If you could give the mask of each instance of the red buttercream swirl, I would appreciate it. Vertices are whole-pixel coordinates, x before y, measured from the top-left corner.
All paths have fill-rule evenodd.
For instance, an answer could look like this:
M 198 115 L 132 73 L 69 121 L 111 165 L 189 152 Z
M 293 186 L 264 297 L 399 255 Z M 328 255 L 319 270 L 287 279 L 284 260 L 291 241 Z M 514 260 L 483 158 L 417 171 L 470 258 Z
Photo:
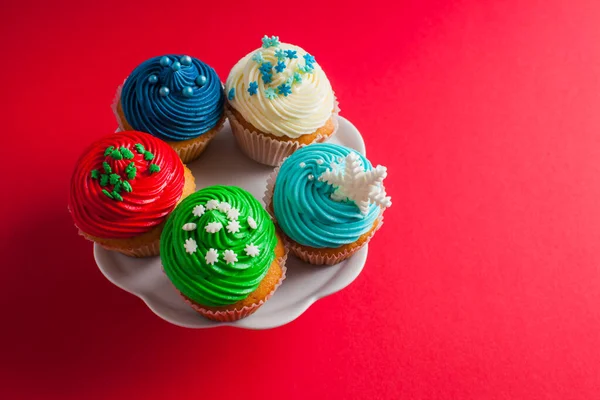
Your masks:
M 163 141 L 145 133 L 134 131 L 126 131 L 104 137 L 88 147 L 77 163 L 71 181 L 69 207 L 76 226 L 85 233 L 100 238 L 130 238 L 147 232 L 163 222 L 176 205 L 182 194 L 184 183 L 184 166 L 175 151 Z M 132 192 L 120 191 L 122 201 L 111 199 L 102 192 L 103 188 L 111 192 L 112 185 L 102 187 L 99 179 L 92 178 L 92 169 L 104 174 L 103 162 L 107 162 L 114 173 L 127 180 L 126 167 L 133 161 L 137 169 L 135 178 L 128 181 L 132 187 Z M 117 149 L 124 147 L 133 152 L 133 159 L 116 160 L 109 155 L 104 156 L 106 149 L 111 146 Z M 133 147 L 138 143 L 143 145 L 145 150 L 155 155 L 152 160 L 147 160 Z M 159 166 L 161 171 L 152 173 L 149 169 L 151 163 Z

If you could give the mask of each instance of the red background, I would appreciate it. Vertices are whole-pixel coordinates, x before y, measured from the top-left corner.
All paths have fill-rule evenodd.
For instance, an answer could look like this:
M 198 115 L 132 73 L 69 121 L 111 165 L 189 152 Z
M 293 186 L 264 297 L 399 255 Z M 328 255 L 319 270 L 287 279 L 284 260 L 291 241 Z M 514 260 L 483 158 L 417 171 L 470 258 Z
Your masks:
M 69 399 L 219 399 L 588 399 L 600 397 L 600 214 L 597 207 L 600 194 L 600 4 L 596 1 L 515 0 L 497 1 L 364 1 L 313 2 L 153 1 L 124 5 L 118 1 L 86 2 L 4 1 L 0 10 L 2 117 L 2 247 L 0 360 L 0 398 Z M 291 324 L 268 332 L 233 329 L 189 330 L 172 326 L 152 314 L 140 301 L 104 280 L 94 263 L 91 244 L 78 237 L 66 209 L 69 178 L 74 162 L 85 145 L 116 128 L 110 106 L 116 87 L 141 60 L 164 53 L 188 53 L 211 64 L 224 80 L 236 60 L 258 46 L 263 34 L 275 34 L 312 52 L 327 72 L 346 116 L 363 132 L 371 161 L 389 166 L 387 186 L 394 200 L 383 228 L 373 240 L 364 272 L 348 289 L 318 302 Z

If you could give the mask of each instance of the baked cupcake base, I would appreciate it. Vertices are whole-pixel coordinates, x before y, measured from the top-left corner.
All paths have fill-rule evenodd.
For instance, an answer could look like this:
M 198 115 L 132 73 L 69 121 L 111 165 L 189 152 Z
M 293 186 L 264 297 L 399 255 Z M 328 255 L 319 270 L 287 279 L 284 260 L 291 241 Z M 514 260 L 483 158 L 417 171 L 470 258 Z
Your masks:
M 181 141 L 164 141 L 167 143 L 176 151 L 183 163 L 188 163 L 197 159 L 204 151 L 208 145 L 214 138 L 218 132 L 222 129 L 226 119 L 225 113 L 223 113 L 222 117 L 213 128 L 199 136 L 192 139 Z M 118 87 L 117 94 L 113 106 L 113 111 L 116 117 L 120 130 L 135 130 L 129 124 L 125 118 L 120 99 L 121 87 Z
M 240 113 L 228 104 L 225 107 L 225 112 L 230 123 L 233 134 L 240 149 L 250 158 L 262 164 L 273 166 L 279 165 L 285 158 L 302 146 L 326 141 L 337 132 L 339 125 L 338 117 L 339 109 L 337 101 L 335 101 L 335 107 L 331 117 L 324 125 L 311 134 L 303 135 L 296 139 L 280 137 L 267 133 L 261 131 L 257 129 L 243 118 Z
M 160 245 L 160 237 L 165 223 L 164 222 L 145 233 L 131 238 L 121 239 L 101 238 L 89 235 L 80 230 L 79 233 L 85 238 L 98 244 L 107 250 L 116 251 L 125 255 L 138 258 L 155 256 L 159 255 Z M 195 179 L 190 170 L 184 165 L 184 173 L 185 181 L 181 198 L 179 199 L 178 203 L 192 193 L 194 193 L 196 188 Z
M 278 241 L 275 250 L 276 256 L 265 276 L 257 288 L 246 298 L 230 305 L 218 307 L 208 307 L 198 304 L 187 297 L 177 290 L 186 303 L 190 305 L 196 312 L 209 319 L 222 322 L 230 322 L 238 320 L 248 316 L 255 312 L 270 298 L 285 279 L 287 270 L 285 266 L 288 252 L 281 238 L 277 236 Z

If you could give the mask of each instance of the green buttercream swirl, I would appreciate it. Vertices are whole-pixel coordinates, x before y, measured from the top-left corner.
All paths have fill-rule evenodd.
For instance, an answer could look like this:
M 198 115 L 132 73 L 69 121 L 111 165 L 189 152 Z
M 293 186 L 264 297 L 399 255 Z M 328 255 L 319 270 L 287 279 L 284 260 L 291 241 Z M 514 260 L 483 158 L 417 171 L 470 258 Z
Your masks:
M 274 249 L 277 243 L 274 224 L 259 202 L 248 192 L 236 186 L 211 186 L 198 191 L 184 199 L 169 216 L 161 236 L 160 247 L 161 259 L 165 272 L 176 288 L 188 298 L 199 304 L 212 307 L 229 305 L 245 298 L 256 289 L 266 274 L 275 257 Z M 230 221 L 226 213 L 217 209 L 207 210 L 207 203 L 211 200 L 225 202 L 239 211 L 238 221 L 240 225 L 239 232 L 228 233 L 227 226 Z M 218 253 L 218 260 L 213 264 L 206 263 L 205 256 L 210 249 L 215 249 Z M 222 227 L 217 233 L 207 233 L 204 227 L 211 222 L 220 222 Z M 226 250 L 233 250 L 237 256 L 237 263 L 226 263 L 224 255 Z M 251 243 L 259 248 L 259 254 L 253 258 L 247 255 L 245 249 Z M 191 238 L 196 241 L 197 248 L 192 254 L 188 253 L 185 246 L 186 240 Z M 205 212 L 200 216 L 194 215 L 193 209 L 199 205 L 205 206 Z M 184 230 L 183 226 L 189 223 L 196 223 L 196 229 L 189 231 Z M 256 221 L 257 228 L 252 230 L 247 221 L 250 216 Z

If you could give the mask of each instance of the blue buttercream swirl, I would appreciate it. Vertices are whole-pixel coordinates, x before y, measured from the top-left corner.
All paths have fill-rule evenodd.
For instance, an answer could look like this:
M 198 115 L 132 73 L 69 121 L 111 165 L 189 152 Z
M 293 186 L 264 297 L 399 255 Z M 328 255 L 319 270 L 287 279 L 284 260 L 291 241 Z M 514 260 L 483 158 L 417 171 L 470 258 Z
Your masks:
M 276 178 L 272 202 L 276 221 L 285 234 L 299 244 L 316 248 L 335 248 L 357 241 L 359 237 L 370 230 L 380 214 L 379 206 L 371 204 L 366 215 L 362 214 L 354 201 L 337 201 L 330 199 L 335 187 L 318 179 L 333 163 L 337 164 L 352 152 L 356 153 L 366 171 L 373 169 L 371 163 L 363 156 L 354 150 L 335 144 L 324 143 L 322 144 L 313 144 L 300 148 L 284 161 Z M 341 161 L 342 170 L 345 164 Z
M 180 63 L 180 69 L 173 68 L 173 64 L 182 60 L 181 55 L 166 55 L 170 61 L 169 65 L 161 66 L 161 57 L 154 57 L 142 63 L 132 72 L 123 85 L 121 96 L 121 104 L 125 118 L 133 129 L 149 133 L 163 140 L 170 141 L 179 141 L 191 139 L 199 136 L 213 128 L 223 116 L 224 94 L 221 82 L 214 69 L 196 58 L 191 58 L 191 63 Z M 197 82 L 198 76 L 203 76 L 207 79 L 201 87 Z M 167 95 L 161 95 L 160 90 L 165 87 L 169 90 Z M 186 86 L 193 90 L 190 97 L 189 88 L 187 95 L 183 93 Z M 149 77 L 153 75 L 159 79 L 153 84 Z

